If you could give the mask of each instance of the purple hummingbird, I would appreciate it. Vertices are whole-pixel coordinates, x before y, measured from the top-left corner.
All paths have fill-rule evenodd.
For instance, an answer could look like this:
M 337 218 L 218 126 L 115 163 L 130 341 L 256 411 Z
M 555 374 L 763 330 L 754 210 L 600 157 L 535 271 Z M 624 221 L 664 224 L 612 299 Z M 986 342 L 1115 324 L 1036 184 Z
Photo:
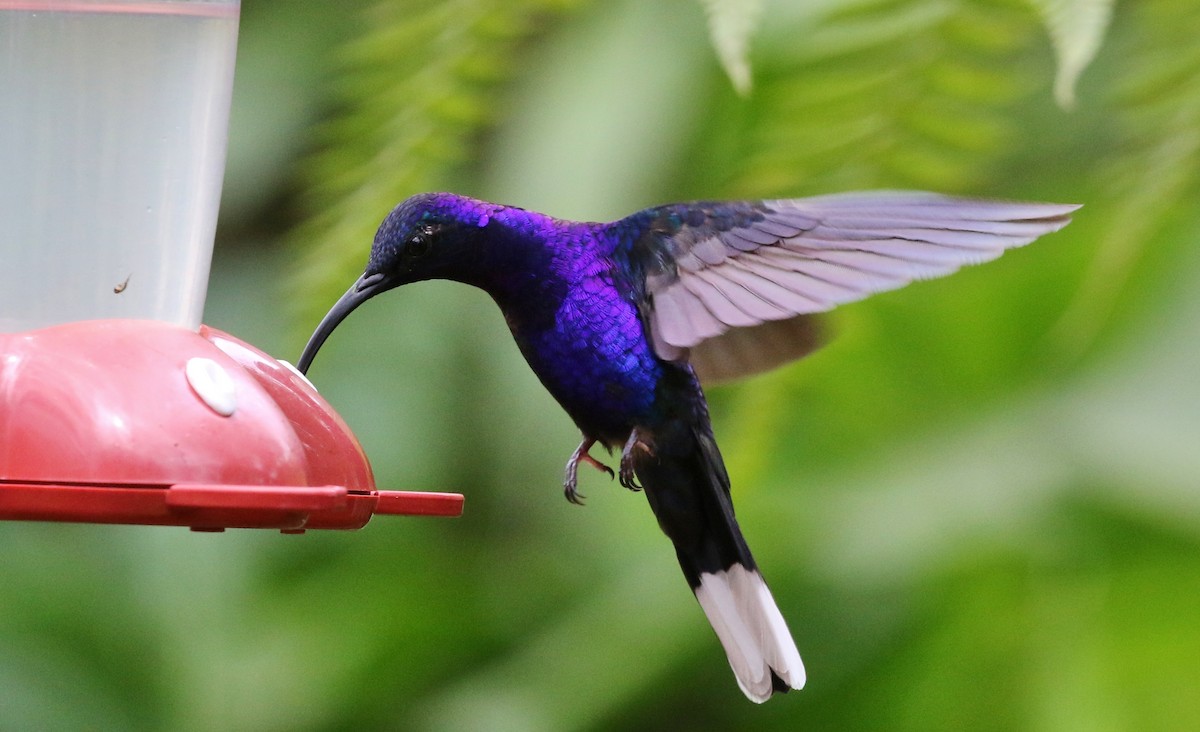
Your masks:
M 565 498 L 580 504 L 576 471 L 582 462 L 616 477 L 625 488 L 644 491 L 661 528 L 674 545 L 682 571 L 723 646 L 740 688 L 754 703 L 805 684 L 806 673 L 797 647 L 736 522 L 727 472 L 713 434 L 702 384 L 761 372 L 805 355 L 819 344 L 813 314 L 916 280 L 949 274 L 964 265 L 984 262 L 1066 225 L 1076 205 L 975 200 L 920 192 L 866 192 L 792 199 L 674 204 L 647 209 L 611 223 L 581 223 L 447 193 L 417 194 L 395 207 L 377 231 L 365 271 L 319 324 L 297 364 L 304 372 L 331 331 L 356 307 L 377 294 L 408 283 L 432 279 L 454 280 L 484 289 L 499 306 L 524 357 L 543 384 L 581 429 L 582 441 L 565 465 Z M 616 473 L 589 453 L 594 444 L 621 449 Z

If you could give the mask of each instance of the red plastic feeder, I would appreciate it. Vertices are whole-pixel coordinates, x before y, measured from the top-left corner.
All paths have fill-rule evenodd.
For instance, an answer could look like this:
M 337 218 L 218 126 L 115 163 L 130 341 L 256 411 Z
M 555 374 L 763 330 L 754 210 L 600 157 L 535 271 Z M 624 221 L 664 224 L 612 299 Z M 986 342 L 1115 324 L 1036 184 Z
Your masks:
M 0 335 L 0 519 L 174 525 L 212 531 L 233 527 L 303 530 L 361 528 L 375 514 L 460 516 L 463 498 L 454 494 L 377 491 L 367 459 L 350 430 L 302 376 L 250 345 L 200 324 L 222 180 L 240 6 L 239 0 L 160 0 L 150 3 L 105 3 L 88 0 L 25 0 L 0 9 L 5 31 L 0 96 L 9 102 L 0 144 Z
M 369 462 L 348 427 L 298 371 L 222 331 L 202 326 L 198 332 L 158 321 L 108 320 L 72 323 L 24 333 L 0 334 L 0 519 L 170 525 L 210 531 L 231 527 L 279 529 L 289 533 L 313 529 L 358 529 L 375 514 L 460 516 L 464 499 L 458 494 L 376 490 Z

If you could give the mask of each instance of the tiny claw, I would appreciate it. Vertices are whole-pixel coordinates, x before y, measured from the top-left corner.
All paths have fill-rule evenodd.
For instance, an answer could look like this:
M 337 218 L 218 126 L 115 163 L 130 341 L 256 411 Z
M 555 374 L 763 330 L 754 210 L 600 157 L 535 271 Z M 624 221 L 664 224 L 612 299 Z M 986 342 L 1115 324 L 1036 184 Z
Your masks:
M 631 433 L 623 448 L 620 463 L 620 484 L 629 490 L 637 492 L 643 489 L 637 480 L 634 462 L 634 451 L 641 451 L 648 457 L 654 457 L 654 452 L 649 442 L 644 440 L 639 430 L 635 428 Z
M 585 437 L 566 464 L 564 480 L 564 494 L 567 500 L 576 505 L 584 505 L 584 497 L 577 489 L 577 474 L 579 462 L 584 462 L 608 474 L 612 478 L 616 476 L 612 469 L 598 461 L 589 454 L 590 447 L 597 441 L 593 438 Z
M 576 485 L 568 483 L 564 485 L 564 497 L 572 504 L 581 506 L 585 504 L 585 499 L 587 497 L 577 491 Z
M 635 472 L 631 465 L 627 465 L 626 461 L 622 461 L 622 466 L 620 470 L 620 477 L 619 481 L 622 486 L 629 490 L 639 492 L 643 489 L 637 481 Z

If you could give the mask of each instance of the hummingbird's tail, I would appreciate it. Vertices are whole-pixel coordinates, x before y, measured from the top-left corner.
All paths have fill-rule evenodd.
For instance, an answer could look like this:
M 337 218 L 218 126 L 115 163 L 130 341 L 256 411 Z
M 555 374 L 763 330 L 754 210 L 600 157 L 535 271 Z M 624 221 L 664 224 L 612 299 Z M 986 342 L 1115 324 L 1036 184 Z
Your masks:
M 730 484 L 718 448 L 706 422 L 700 429 L 676 420 L 654 431 L 651 449 L 636 458 L 636 472 L 661 528 L 674 543 L 680 566 L 726 652 L 740 687 L 749 699 L 761 704 L 774 693 L 802 688 L 805 682 L 805 668 L 786 624 L 753 559 L 735 519 L 729 492 Z

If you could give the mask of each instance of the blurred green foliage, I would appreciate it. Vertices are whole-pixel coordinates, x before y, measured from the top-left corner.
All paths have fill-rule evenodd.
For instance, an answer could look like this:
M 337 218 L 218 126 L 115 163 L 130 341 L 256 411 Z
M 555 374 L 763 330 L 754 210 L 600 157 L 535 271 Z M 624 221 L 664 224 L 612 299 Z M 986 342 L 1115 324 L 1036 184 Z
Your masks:
M 809 687 L 759 707 L 744 701 L 642 498 L 589 473 L 585 510 L 566 504 L 557 481 L 577 434 L 521 361 L 494 306 L 481 293 L 446 283 L 421 284 L 373 301 L 338 329 L 313 368 L 313 379 L 361 437 L 383 488 L 462 490 L 468 501 L 461 520 L 378 519 L 360 533 L 289 536 L 241 531 L 212 536 L 171 529 L 11 524 L 0 529 L 0 729 L 473 730 L 691 729 L 936 730 L 1188 730 L 1200 727 L 1200 290 L 1200 7 L 1195 1 L 839 0 L 764 3 L 749 42 L 750 92 L 738 95 L 714 52 L 704 5 L 693 1 L 259 2 L 245 4 L 223 219 L 206 320 L 284 357 L 294 356 L 315 321 L 361 270 L 374 228 L 394 203 L 417 190 L 446 188 L 579 219 L 609 219 L 657 202 L 700 197 L 789 196 L 878 186 L 1086 203 L 1069 228 L 990 264 L 833 312 L 838 339 L 803 363 L 710 393 L 744 528 L 809 666 Z M 1065 74 L 1078 77 L 1070 110 L 1055 103 L 1056 75 Z

